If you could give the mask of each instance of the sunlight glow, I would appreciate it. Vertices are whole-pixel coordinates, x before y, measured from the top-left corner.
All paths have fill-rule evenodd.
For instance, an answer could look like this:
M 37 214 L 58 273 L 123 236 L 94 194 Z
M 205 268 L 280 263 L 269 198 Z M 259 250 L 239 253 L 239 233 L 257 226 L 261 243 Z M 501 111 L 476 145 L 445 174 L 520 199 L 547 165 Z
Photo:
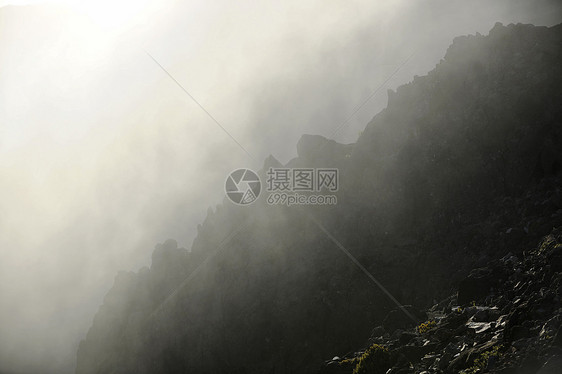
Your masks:
M 89 1 L 67 0 L 60 0 L 66 3 L 73 9 L 89 18 L 103 30 L 112 34 L 118 34 L 129 31 L 131 29 L 148 24 L 153 14 L 158 12 L 162 3 L 155 0 L 103 0 Z
M 139 27 L 143 28 L 150 24 L 155 15 L 161 10 L 166 3 L 165 1 L 149 0 L 87 0 L 89 1 L 75 0 L 0 0 L 0 6 L 12 5 L 19 6 L 45 4 L 53 4 L 66 5 L 75 12 L 88 18 L 104 32 L 113 36 L 128 32 L 133 29 Z

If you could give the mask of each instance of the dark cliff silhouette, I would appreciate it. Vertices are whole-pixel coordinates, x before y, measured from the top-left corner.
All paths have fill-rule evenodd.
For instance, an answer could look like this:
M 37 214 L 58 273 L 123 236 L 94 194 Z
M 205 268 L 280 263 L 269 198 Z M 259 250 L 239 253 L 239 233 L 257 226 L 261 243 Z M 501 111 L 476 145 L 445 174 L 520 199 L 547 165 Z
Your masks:
M 172 239 L 156 247 L 150 268 L 118 274 L 78 352 L 77 373 L 314 373 L 328 357 L 358 349 L 370 338 L 372 328 L 381 324 L 396 305 L 333 243 L 335 238 L 403 304 L 410 304 L 413 312 L 453 293 L 472 270 L 511 253 L 517 257 L 562 223 L 562 193 L 559 186 L 562 167 L 562 25 L 549 28 L 521 24 L 504 26 L 497 23 L 487 36 L 475 35 L 456 38 L 434 70 L 389 93 L 387 108 L 375 116 L 354 144 L 343 145 L 319 136 L 304 135 L 297 145 L 298 155 L 287 167 L 334 167 L 341 172 L 337 206 L 270 207 L 263 199 L 243 208 L 226 202 L 209 211 L 190 250 L 179 248 Z M 260 172 L 263 182 L 267 168 L 280 164 L 270 156 Z M 332 234 L 328 238 L 319 225 Z

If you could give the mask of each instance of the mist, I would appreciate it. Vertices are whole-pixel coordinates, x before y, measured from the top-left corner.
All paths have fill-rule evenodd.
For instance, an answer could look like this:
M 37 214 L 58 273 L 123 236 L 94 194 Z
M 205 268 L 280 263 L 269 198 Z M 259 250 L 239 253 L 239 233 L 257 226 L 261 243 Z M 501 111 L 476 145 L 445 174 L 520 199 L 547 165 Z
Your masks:
M 343 143 L 353 143 L 370 119 L 387 105 L 387 91 L 429 72 L 439 61 L 455 36 L 487 32 L 498 22 L 551 26 L 562 21 L 562 8 L 557 1 L 414 1 L 392 0 L 375 2 L 366 1 L 260 2 L 145 2 L 140 5 L 103 3 L 79 7 L 76 2 L 0 2 L 0 372 L 73 373 L 78 342 L 84 337 L 118 270 L 136 270 L 149 265 L 154 246 L 172 237 L 188 251 L 208 209 L 224 201 L 224 179 L 232 170 L 243 167 L 259 170 L 270 153 L 284 164 L 296 155 L 296 145 L 302 134 L 319 134 Z M 235 143 L 148 55 L 157 60 L 241 145 Z M 372 98 L 353 114 L 371 94 Z

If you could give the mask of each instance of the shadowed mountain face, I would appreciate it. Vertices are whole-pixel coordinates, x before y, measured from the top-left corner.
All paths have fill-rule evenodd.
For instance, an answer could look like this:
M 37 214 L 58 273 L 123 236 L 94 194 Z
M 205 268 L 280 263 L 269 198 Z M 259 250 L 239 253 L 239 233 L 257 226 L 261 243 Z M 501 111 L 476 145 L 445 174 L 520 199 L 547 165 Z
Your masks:
M 531 247 L 520 256 L 509 253 L 502 258 L 490 261 L 486 266 L 475 269 L 460 283 L 458 293 L 454 294 L 421 313 L 427 320 L 415 326 L 396 311 L 389 314 L 382 324 L 374 328 L 365 349 L 340 356 L 334 356 L 316 374 L 411 373 L 454 373 L 471 374 L 480 372 L 530 374 L 559 374 L 562 369 L 562 286 L 562 231 L 554 228 L 535 248 Z
M 562 168 L 562 26 L 496 25 L 487 36 L 456 37 L 442 61 L 426 76 L 417 78 L 389 95 L 388 106 L 369 123 L 355 144 L 345 146 L 318 136 L 304 135 L 297 145 L 298 156 L 285 166 L 339 168 L 338 204 L 333 206 L 269 206 L 263 196 L 253 205 L 238 207 L 227 201 L 209 212 L 190 251 L 178 247 L 173 239 L 156 246 L 150 269 L 118 274 L 78 352 L 77 373 L 287 373 L 315 371 L 325 359 L 360 346 L 395 305 L 338 247 L 339 242 L 403 304 L 425 307 L 454 290 L 469 271 L 509 252 L 520 252 L 562 223 L 562 199 L 558 177 Z M 259 174 L 264 183 L 268 167 L 280 165 L 270 156 Z

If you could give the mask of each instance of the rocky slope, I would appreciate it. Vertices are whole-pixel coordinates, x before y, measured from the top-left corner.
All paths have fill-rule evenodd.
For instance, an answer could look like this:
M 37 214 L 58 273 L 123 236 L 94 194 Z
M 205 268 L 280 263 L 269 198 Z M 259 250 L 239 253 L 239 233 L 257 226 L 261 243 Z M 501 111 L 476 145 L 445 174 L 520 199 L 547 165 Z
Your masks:
M 500 259 L 491 261 L 485 267 L 474 269 L 461 283 L 457 293 L 419 314 L 424 315 L 426 320 L 414 328 L 400 313 L 392 312 L 381 325 L 374 328 L 368 343 L 369 349 L 329 361 L 318 373 L 326 374 L 333 373 L 463 373 L 470 374 L 479 372 L 500 373 L 525 373 L 554 374 L 562 371 L 562 226 L 544 238 L 540 244 L 519 256 L 509 253 Z
M 298 156 L 286 166 L 327 167 L 340 169 L 338 205 L 297 207 L 270 206 L 262 199 L 249 206 L 237 207 L 225 202 L 207 215 L 189 252 L 170 240 L 156 247 L 150 268 L 118 275 L 78 352 L 77 373 L 274 373 L 314 372 L 327 357 L 354 350 L 368 339 L 372 327 L 380 324 L 395 305 L 337 246 L 342 245 L 401 303 L 423 308 L 453 292 L 473 269 L 504 257 L 509 252 L 521 259 L 525 251 L 562 222 L 562 202 L 560 178 L 562 167 L 562 49 L 562 26 L 496 25 L 488 34 L 456 38 L 442 61 L 427 75 L 389 93 L 389 105 L 369 123 L 356 144 L 344 145 L 316 136 L 304 135 L 297 146 Z M 270 156 L 260 173 L 264 182 L 265 170 L 279 163 Z

